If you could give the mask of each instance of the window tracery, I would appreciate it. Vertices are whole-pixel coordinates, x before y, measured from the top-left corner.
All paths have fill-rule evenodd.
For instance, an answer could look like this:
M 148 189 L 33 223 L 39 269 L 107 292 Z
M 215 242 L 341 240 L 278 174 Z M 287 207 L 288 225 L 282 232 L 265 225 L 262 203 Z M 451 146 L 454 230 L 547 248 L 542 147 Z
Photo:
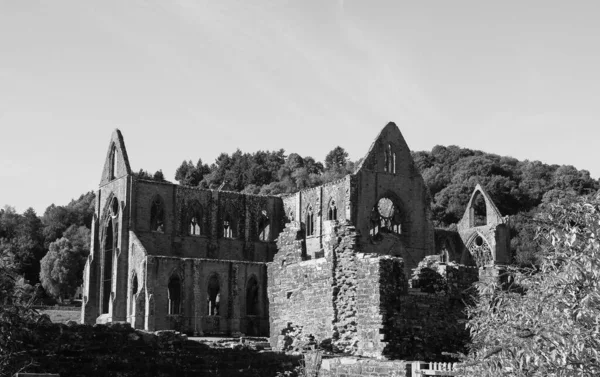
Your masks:
M 377 240 L 381 235 L 381 233 L 387 233 L 402 234 L 402 216 L 398 206 L 389 198 L 384 197 L 379 200 L 372 210 L 370 221 L 370 235 L 372 239 Z

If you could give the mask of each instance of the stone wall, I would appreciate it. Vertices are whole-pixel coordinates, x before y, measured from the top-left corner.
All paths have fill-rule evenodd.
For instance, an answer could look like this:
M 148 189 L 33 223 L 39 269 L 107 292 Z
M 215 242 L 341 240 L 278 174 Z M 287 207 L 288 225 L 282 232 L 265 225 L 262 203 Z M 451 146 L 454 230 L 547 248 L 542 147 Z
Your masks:
M 99 376 L 108 377 L 227 376 L 276 376 L 278 372 L 292 371 L 299 363 L 300 357 L 262 350 L 251 345 L 239 343 L 228 347 L 217 347 L 189 340 L 184 336 L 173 331 L 146 332 L 132 329 L 126 324 L 118 323 L 111 325 L 66 325 L 44 322 L 31 325 L 27 328 L 36 336 L 24 336 L 21 345 L 23 352 L 13 355 L 17 364 L 21 360 L 21 365 L 30 365 L 23 371 L 30 372 L 58 373 L 63 377 L 88 377 Z
M 357 305 L 358 327 L 358 354 L 363 356 L 397 358 L 395 350 L 402 341 L 399 333 L 395 328 L 396 324 L 393 319 L 396 313 L 400 311 L 400 298 L 407 293 L 407 281 L 403 271 L 403 262 L 401 258 L 389 256 L 377 256 L 360 253 L 357 257 L 357 275 L 358 295 Z
M 304 242 L 299 222 L 292 222 L 282 232 L 278 241 L 279 251 L 273 262 L 268 264 L 268 295 L 270 303 L 270 339 L 272 347 L 279 350 L 301 348 L 311 342 L 330 348 L 332 352 L 378 358 L 403 359 L 445 360 L 441 352 L 453 352 L 464 345 L 465 335 L 464 326 L 458 322 L 464 318 L 460 301 L 453 296 L 428 295 L 419 293 L 409 294 L 407 278 L 404 274 L 403 259 L 393 256 L 359 252 L 358 233 L 349 222 L 331 222 L 327 224 L 327 242 L 323 258 L 311 259 L 304 252 Z M 446 290 L 454 294 L 464 288 L 470 276 L 458 268 L 445 267 L 449 276 L 452 289 Z M 476 273 L 477 269 L 467 269 Z
M 270 342 L 274 349 L 282 350 L 295 346 L 294 342 L 300 342 L 310 335 L 321 340 L 333 337 L 333 328 L 332 323 L 334 319 L 332 262 L 327 258 L 323 258 L 308 260 L 303 260 L 304 250 L 304 242 L 299 222 L 290 222 L 279 237 L 278 244 L 279 250 L 274 259 L 267 267 L 270 329 Z

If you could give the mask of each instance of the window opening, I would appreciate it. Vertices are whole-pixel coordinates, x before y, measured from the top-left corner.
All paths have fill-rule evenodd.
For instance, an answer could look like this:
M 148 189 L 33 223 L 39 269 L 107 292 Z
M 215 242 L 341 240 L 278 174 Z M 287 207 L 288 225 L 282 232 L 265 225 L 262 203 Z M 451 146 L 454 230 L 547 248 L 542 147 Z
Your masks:
M 473 199 L 471 210 L 472 226 L 476 227 L 483 226 L 487 225 L 487 209 L 485 200 L 481 192 L 477 191 Z
M 394 173 L 396 172 L 396 154 L 392 151 L 392 147 L 391 144 L 388 144 L 384 152 L 384 170 L 385 172 Z
M 113 217 L 117 217 L 119 213 L 119 205 L 118 200 L 116 197 L 112 199 L 111 206 L 111 214 Z
M 223 221 L 223 237 L 226 238 L 232 238 L 230 239 L 236 238 L 235 225 L 235 224 L 231 219 L 229 216 Z
M 329 207 L 328 214 L 328 220 L 337 220 L 337 208 L 334 200 L 331 200 Z
M 307 207 L 306 222 L 306 236 L 310 236 L 314 235 L 314 215 L 313 211 L 312 206 Z
M 170 280 L 168 286 L 168 314 L 173 315 L 177 315 L 181 314 L 181 284 L 180 280 L 178 276 L 173 276 Z
M 112 288 L 113 257 L 114 244 L 113 229 L 113 224 L 112 219 L 109 220 L 105 230 L 104 254 L 103 273 L 103 296 L 101 313 L 104 314 L 109 313 L 109 305 Z
M 132 279 L 132 283 L 130 301 L 130 313 L 131 315 L 135 315 L 134 311 L 135 297 L 135 296 L 138 292 L 138 282 L 137 275 L 134 275 Z
M 112 180 L 116 178 L 117 170 L 117 155 L 116 146 L 113 145 L 111 153 L 110 162 L 110 179 Z
M 247 291 L 246 296 L 246 315 L 259 315 L 259 296 L 258 291 L 259 293 L 259 287 L 257 282 L 255 278 L 251 277 L 248 283 Z
M 208 315 L 211 316 L 215 315 L 219 315 L 220 293 L 220 289 L 219 282 L 217 276 L 213 276 L 209 280 L 207 293 L 208 293 L 207 301 L 208 307 Z
M 372 210 L 370 222 L 371 224 L 370 231 L 370 235 L 373 239 L 381 233 L 389 233 L 402 234 L 402 222 L 401 213 L 397 205 L 390 199 L 385 197 L 380 199 Z
M 259 216 L 258 225 L 257 223 L 258 229 L 258 236 L 259 240 L 265 242 L 269 241 L 270 237 L 270 223 L 267 211 L 266 210 L 262 210 Z
M 165 229 L 164 218 L 164 206 L 162 201 L 160 197 L 156 197 L 156 198 L 152 204 L 151 211 L 151 230 L 154 231 L 163 233 Z
M 192 204 L 189 210 L 187 218 L 188 223 L 187 226 L 188 230 L 188 234 L 194 236 L 199 236 L 203 235 L 202 223 L 203 221 L 203 210 L 201 205 L 197 202 Z

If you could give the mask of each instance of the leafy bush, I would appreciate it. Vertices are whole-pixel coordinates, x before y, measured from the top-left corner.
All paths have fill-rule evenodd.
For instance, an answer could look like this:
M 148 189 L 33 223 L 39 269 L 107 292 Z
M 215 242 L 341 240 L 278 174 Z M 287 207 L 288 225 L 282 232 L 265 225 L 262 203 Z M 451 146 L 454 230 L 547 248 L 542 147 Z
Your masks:
M 596 376 L 600 374 L 600 199 L 585 200 L 580 198 L 567 204 L 549 204 L 544 223 L 539 223 L 538 237 L 542 242 L 542 258 L 539 268 L 519 269 L 513 266 L 508 269 L 510 286 L 502 287 L 496 282 L 482 282 L 478 284 L 479 297 L 476 304 L 469 309 L 470 318 L 468 325 L 472 335 L 471 353 L 465 359 L 465 376 Z

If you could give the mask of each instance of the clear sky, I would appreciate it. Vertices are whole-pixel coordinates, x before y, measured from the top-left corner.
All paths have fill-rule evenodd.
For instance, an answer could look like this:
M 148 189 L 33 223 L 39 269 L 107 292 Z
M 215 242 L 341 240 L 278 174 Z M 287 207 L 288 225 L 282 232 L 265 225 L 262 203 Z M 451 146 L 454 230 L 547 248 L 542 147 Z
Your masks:
M 174 171 L 185 158 L 212 163 L 220 152 L 283 149 L 321 160 L 336 145 L 343 146 L 354 160 L 365 154 L 375 136 L 388 121 L 396 121 L 412 150 L 430 150 L 435 145 L 457 145 L 522 159 L 573 165 L 600 177 L 600 29 L 598 1 L 543 1 L 257 0 L 126 0 L 0 0 L 0 206 L 11 204 L 20 212 L 31 206 L 41 215 L 49 204 L 63 205 L 98 185 L 112 130 L 118 127 L 123 133 L 132 169 L 163 170 L 167 179 L 174 181 Z

